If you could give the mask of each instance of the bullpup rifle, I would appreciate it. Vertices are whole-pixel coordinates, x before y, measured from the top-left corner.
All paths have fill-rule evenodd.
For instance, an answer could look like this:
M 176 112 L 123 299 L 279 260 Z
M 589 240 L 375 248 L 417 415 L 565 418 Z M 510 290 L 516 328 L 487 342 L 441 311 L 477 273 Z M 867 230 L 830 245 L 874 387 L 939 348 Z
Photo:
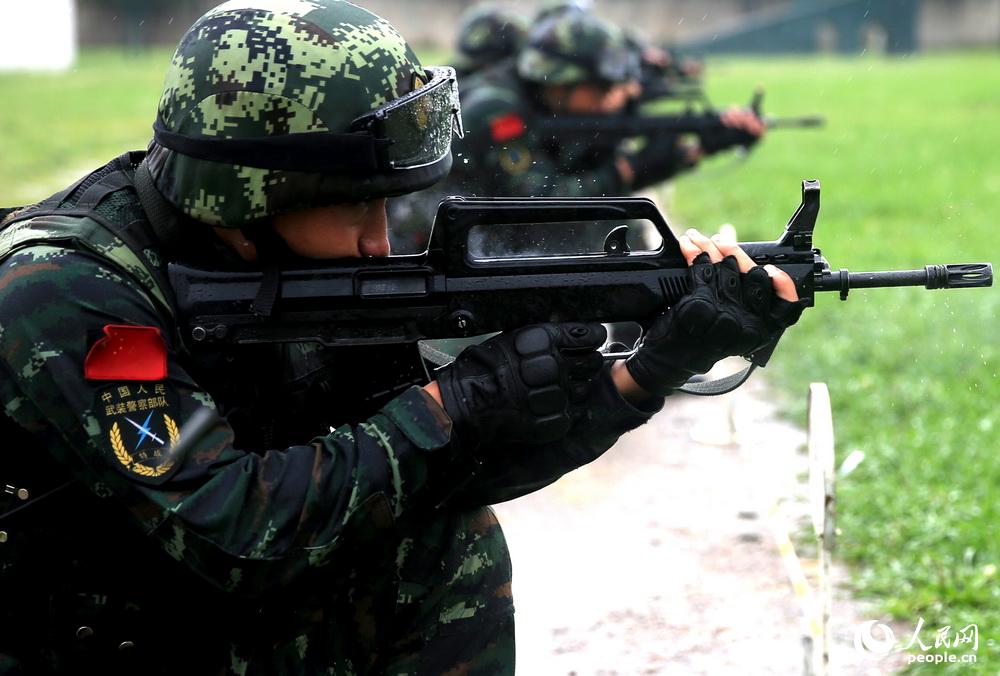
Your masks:
M 173 263 L 169 270 L 182 320 L 182 333 L 191 351 L 228 350 L 243 345 L 314 342 L 333 347 L 413 344 L 428 339 L 466 338 L 551 321 L 636 322 L 645 329 L 663 311 L 689 291 L 689 269 L 676 240 L 656 206 L 648 199 L 449 198 L 441 202 L 428 251 L 421 255 L 326 262 L 323 266 L 281 271 L 280 278 L 268 280 L 266 273 L 208 271 Z M 993 278 L 991 263 L 928 266 L 915 270 L 859 273 L 833 269 L 813 242 L 820 202 L 820 182 L 804 181 L 801 204 L 777 241 L 740 244 L 758 265 L 773 264 L 790 275 L 807 306 L 814 305 L 816 293 L 833 292 L 845 300 L 853 289 L 911 286 L 939 289 L 989 287 Z M 521 233 L 533 233 L 543 224 L 580 224 L 599 225 L 603 240 L 597 252 L 573 255 L 531 255 L 521 258 L 477 252 L 477 242 L 512 225 L 522 227 Z M 638 222 L 652 223 L 663 242 L 655 251 L 630 251 L 629 228 Z M 746 357 L 753 367 L 767 365 L 778 340 Z M 615 353 L 607 358 L 623 358 L 627 353 Z M 698 394 L 718 394 L 717 387 Z

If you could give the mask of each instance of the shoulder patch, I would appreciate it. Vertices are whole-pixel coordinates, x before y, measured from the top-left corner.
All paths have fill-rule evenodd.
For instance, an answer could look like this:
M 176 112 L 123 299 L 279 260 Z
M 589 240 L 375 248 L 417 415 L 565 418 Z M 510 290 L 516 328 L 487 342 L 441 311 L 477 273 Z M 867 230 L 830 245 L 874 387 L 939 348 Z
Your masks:
M 157 485 L 169 479 L 178 466 L 174 451 L 180 439 L 178 397 L 172 388 L 165 383 L 145 382 L 118 382 L 97 391 L 94 408 L 102 433 L 99 444 L 110 456 L 113 465 L 131 479 Z
M 97 341 L 90 350 L 85 360 L 85 376 L 87 380 L 142 381 L 163 380 L 167 374 L 167 348 L 159 329 L 154 327 L 106 325 L 103 330 L 105 336 Z
M 500 143 L 522 137 L 527 132 L 527 127 L 523 118 L 514 112 L 494 118 L 490 123 L 491 135 L 494 142 Z
M 518 176 L 524 173 L 531 167 L 532 161 L 532 157 L 530 151 L 523 146 L 518 145 L 504 148 L 499 152 L 499 163 L 504 172 L 513 176 Z

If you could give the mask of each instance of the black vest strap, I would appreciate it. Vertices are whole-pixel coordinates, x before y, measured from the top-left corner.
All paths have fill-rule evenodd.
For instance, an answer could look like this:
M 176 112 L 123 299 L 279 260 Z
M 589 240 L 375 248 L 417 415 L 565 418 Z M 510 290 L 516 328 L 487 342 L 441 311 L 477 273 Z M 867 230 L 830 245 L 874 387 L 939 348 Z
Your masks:
M 135 211 L 136 218 L 127 222 L 110 219 L 100 212 L 99 207 L 105 198 L 114 192 L 129 189 L 136 195 L 137 191 L 134 181 L 137 166 L 141 164 L 145 156 L 145 151 L 131 151 L 123 154 L 110 163 L 86 176 L 69 188 L 19 213 L 9 222 L 3 225 L 43 216 L 54 215 L 89 218 L 97 222 L 121 239 L 136 257 L 140 259 L 168 303 L 170 312 L 176 315 L 176 304 L 167 272 L 167 260 L 161 255 L 163 248 L 159 241 L 159 237 L 144 214 L 144 204 L 134 196 L 138 207 Z M 74 194 L 81 189 L 82 193 L 77 199 Z
M 135 169 L 134 183 L 139 199 L 148 219 L 156 238 L 164 250 L 169 254 L 175 251 L 180 240 L 180 229 L 176 211 L 163 197 L 154 184 L 147 162 L 143 159 Z

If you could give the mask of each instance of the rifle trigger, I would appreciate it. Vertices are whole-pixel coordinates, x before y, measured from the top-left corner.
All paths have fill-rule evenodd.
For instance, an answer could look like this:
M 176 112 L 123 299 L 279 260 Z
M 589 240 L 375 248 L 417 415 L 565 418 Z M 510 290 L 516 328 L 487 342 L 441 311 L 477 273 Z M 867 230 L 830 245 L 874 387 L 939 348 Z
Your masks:
M 634 355 L 638 351 L 636 349 L 617 352 L 601 352 L 600 354 L 605 362 L 610 362 L 622 360 L 626 360 Z

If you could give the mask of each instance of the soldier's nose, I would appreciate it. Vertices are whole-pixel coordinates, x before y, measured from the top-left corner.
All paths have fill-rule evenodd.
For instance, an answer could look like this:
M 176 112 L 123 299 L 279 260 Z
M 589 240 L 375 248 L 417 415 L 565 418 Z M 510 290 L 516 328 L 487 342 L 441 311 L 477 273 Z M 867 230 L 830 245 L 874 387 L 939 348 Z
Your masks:
M 376 199 L 368 204 L 367 221 L 358 243 L 359 251 L 362 256 L 385 257 L 390 254 L 390 246 L 388 238 L 387 225 L 386 199 Z
M 385 257 L 389 255 L 390 251 L 390 245 L 387 237 L 378 238 L 376 237 L 362 237 L 359 242 L 359 251 L 362 256 L 373 257 Z

